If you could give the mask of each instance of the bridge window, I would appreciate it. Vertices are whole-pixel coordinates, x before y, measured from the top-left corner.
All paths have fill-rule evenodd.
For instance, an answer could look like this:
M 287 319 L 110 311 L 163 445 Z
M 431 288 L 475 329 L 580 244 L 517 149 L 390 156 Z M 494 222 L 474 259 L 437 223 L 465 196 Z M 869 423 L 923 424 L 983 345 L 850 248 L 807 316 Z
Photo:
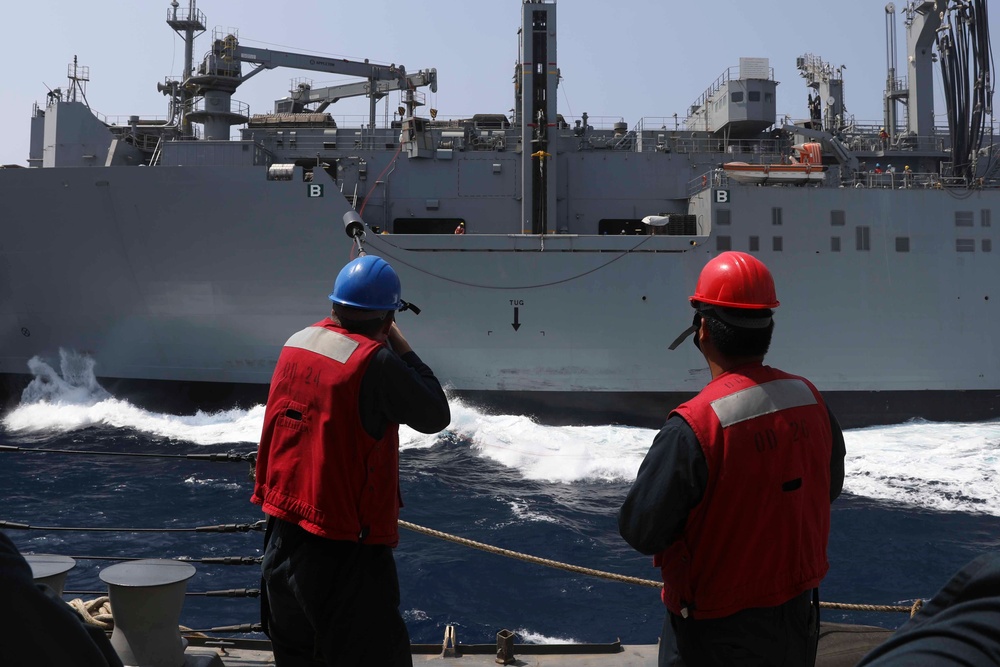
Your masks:
M 909 237 L 896 237 L 895 242 L 897 252 L 910 252 L 910 241 Z

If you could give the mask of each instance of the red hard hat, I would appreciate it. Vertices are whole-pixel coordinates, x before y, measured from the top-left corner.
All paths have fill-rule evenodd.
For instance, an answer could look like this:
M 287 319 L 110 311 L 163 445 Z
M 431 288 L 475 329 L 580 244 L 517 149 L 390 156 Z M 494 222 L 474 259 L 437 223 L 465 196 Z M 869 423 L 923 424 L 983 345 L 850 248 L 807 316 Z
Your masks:
M 701 271 L 694 294 L 688 300 L 724 307 L 750 309 L 771 309 L 779 306 L 771 273 L 765 265 L 755 257 L 747 253 L 732 251 L 726 251 L 709 261 Z

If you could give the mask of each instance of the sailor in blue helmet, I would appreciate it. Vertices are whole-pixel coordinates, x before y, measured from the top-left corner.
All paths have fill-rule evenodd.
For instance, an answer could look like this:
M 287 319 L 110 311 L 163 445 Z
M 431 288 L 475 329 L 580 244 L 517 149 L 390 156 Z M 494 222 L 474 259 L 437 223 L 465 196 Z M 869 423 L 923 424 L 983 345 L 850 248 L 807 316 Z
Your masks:
M 352 260 L 338 275 L 331 295 L 331 316 L 292 335 L 282 349 L 271 382 L 256 465 L 256 480 L 252 499 L 268 516 L 262 572 L 262 624 L 272 642 L 276 665 L 412 665 L 409 636 L 399 610 L 399 585 L 392 551 L 398 542 L 397 520 L 401 502 L 398 471 L 398 428 L 401 423 L 428 435 L 448 427 L 451 410 L 438 380 L 412 349 L 395 322 L 395 312 L 411 306 L 402 300 L 400 281 L 392 267 L 381 258 L 369 255 Z

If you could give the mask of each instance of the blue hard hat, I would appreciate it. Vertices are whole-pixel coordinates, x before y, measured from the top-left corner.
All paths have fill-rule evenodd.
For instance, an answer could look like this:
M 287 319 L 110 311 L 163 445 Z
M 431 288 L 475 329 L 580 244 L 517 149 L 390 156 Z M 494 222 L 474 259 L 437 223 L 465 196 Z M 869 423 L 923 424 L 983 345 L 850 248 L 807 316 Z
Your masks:
M 367 255 L 351 260 L 339 273 L 329 298 L 333 303 L 348 307 L 364 310 L 399 310 L 402 306 L 400 280 L 392 267 L 384 260 L 376 256 Z

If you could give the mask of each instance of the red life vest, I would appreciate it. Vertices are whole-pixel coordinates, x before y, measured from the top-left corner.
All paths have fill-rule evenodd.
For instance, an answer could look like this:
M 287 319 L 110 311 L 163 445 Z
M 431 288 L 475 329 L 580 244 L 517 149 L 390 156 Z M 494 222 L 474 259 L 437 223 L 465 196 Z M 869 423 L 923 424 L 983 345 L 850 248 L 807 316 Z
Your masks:
M 401 502 L 398 473 L 398 424 L 390 424 L 381 440 L 373 439 L 363 428 L 359 412 L 359 393 L 362 377 L 382 343 L 344 330 L 327 319 L 294 334 L 284 346 L 273 374 L 256 465 L 256 479 L 252 500 L 268 514 L 296 524 L 310 532 L 329 539 L 395 546 L 398 542 L 398 518 Z
M 705 454 L 709 475 L 703 499 L 690 513 L 681 538 L 653 558 L 664 579 L 663 602 L 673 613 L 698 618 L 721 618 L 747 608 L 776 606 L 818 585 L 829 568 L 826 553 L 830 523 L 830 468 L 832 437 L 828 411 L 817 389 L 807 380 L 758 363 L 729 371 L 709 383 L 699 395 L 674 410 L 691 426 Z

